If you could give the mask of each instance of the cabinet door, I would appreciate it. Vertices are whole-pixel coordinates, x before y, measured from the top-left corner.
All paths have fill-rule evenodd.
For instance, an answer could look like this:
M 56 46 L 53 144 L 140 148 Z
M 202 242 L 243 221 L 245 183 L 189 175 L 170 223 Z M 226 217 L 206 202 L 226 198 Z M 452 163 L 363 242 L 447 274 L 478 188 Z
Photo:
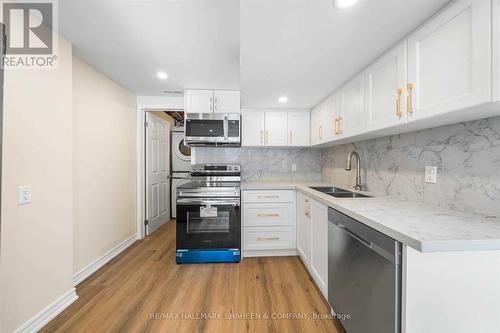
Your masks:
M 326 103 L 323 115 L 322 122 L 324 126 L 323 141 L 328 142 L 335 140 L 338 135 L 337 133 L 336 126 L 337 124 L 336 119 L 338 119 L 340 115 L 340 94 L 336 93 L 329 97 L 326 101 Z
M 265 113 L 261 111 L 249 110 L 242 110 L 242 146 L 264 146 L 265 117 Z
M 298 112 L 288 112 L 288 146 L 310 146 L 310 112 L 306 111 L 302 111 Z
M 366 69 L 365 74 L 365 103 L 367 126 L 369 130 L 375 130 L 390 127 L 406 121 L 406 107 L 404 91 L 406 89 L 407 79 L 406 74 L 407 70 L 406 53 L 406 42 L 403 42 L 385 54 Z
M 265 112 L 265 145 L 270 146 L 287 146 L 287 112 L 276 111 L 276 112 L 271 111 L 269 112 Z
M 341 136 L 346 136 L 356 134 L 364 130 L 365 124 L 364 99 L 364 75 L 360 74 L 343 86 L 340 91 L 339 101 L 340 105 L 339 132 Z
M 319 144 L 320 121 L 319 116 L 320 112 L 319 109 L 319 105 L 312 109 L 311 112 L 311 122 L 310 137 L 311 145 L 315 145 Z
M 302 260 L 306 266 L 310 266 L 311 239 L 311 200 L 309 199 L 301 193 L 297 193 L 297 206 L 296 204 L 297 212 L 297 250 Z
M 187 113 L 212 113 L 214 105 L 213 102 L 213 90 L 185 90 L 185 109 Z
M 240 91 L 233 91 L 215 90 L 214 93 L 214 113 L 240 113 Z
M 315 201 L 311 201 L 311 214 L 312 218 L 311 229 L 311 272 L 318 286 L 326 297 L 328 293 L 327 285 L 328 281 L 328 223 L 327 208 L 326 206 Z
M 409 93 L 408 104 L 412 106 L 406 110 L 411 114 L 409 119 L 420 119 L 489 102 L 492 97 L 492 72 L 491 1 L 479 0 L 460 0 L 454 2 L 409 37 L 408 42 L 408 82 L 414 86 Z

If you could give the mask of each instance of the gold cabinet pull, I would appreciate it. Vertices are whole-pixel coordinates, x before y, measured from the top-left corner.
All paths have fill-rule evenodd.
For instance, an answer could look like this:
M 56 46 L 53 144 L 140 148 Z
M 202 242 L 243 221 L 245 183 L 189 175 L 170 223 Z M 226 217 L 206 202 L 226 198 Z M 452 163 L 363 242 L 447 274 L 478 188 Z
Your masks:
M 274 240 L 278 240 L 281 238 L 277 237 L 258 237 L 257 240 L 261 241 Z
M 259 199 L 266 198 L 277 198 L 275 199 L 279 198 L 279 195 L 259 195 L 258 197 Z
M 338 133 L 339 135 L 343 133 L 343 117 L 340 116 L 338 119 L 338 126 L 339 128 Z
M 269 138 L 268 130 L 266 130 L 265 133 L 265 144 L 268 144 L 268 136 Z
M 407 113 L 413 114 L 412 95 L 412 91 L 414 87 L 415 86 L 411 83 L 408 83 L 407 86 Z
M 319 133 L 319 138 L 321 141 L 322 137 L 322 126 L 319 126 L 318 133 L 319 131 L 318 135 Z
M 289 133 L 289 143 L 292 144 L 292 130 L 290 130 Z
M 278 213 L 260 213 L 256 215 L 259 217 L 278 217 L 281 215 Z
M 304 213 L 306 217 L 310 217 L 310 201 L 306 199 L 305 202 L 304 209 Z
M 397 90 L 396 99 L 396 113 L 397 117 L 401 118 L 402 117 L 401 102 L 401 95 L 403 94 L 403 90 L 402 88 L 398 88 Z

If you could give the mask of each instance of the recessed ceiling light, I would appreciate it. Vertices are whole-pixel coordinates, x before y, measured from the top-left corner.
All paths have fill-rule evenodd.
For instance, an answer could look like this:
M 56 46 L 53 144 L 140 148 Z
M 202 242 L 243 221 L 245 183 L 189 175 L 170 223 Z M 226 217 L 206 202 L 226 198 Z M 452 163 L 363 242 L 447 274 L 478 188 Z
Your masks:
M 162 80 L 166 80 L 168 78 L 168 74 L 165 72 L 160 71 L 160 72 L 157 73 L 157 77 Z
M 286 103 L 288 101 L 288 97 L 284 96 L 280 96 L 282 97 L 279 97 L 278 102 L 281 103 Z
M 359 1 L 357 0 L 335 0 L 335 6 L 339 8 L 345 8 L 350 7 L 357 3 Z

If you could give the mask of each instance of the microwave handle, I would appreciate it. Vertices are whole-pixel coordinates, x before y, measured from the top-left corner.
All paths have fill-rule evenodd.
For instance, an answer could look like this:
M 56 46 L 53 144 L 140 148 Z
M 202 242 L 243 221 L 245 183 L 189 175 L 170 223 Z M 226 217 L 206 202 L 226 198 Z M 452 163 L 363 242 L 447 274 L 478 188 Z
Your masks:
M 229 126 L 228 123 L 228 116 L 226 116 L 228 115 L 224 116 L 223 125 L 224 139 L 227 140 L 228 138 L 228 129 L 229 131 L 228 126 Z

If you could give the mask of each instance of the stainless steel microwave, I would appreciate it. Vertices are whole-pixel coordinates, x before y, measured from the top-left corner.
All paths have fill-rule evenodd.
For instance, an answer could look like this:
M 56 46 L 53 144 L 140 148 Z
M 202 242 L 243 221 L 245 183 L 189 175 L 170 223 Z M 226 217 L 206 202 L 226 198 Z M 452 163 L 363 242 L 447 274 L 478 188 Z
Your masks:
M 211 113 L 207 114 L 197 113 L 187 113 L 185 121 L 185 144 L 189 146 L 241 146 L 241 118 L 240 114 L 234 114 Z

